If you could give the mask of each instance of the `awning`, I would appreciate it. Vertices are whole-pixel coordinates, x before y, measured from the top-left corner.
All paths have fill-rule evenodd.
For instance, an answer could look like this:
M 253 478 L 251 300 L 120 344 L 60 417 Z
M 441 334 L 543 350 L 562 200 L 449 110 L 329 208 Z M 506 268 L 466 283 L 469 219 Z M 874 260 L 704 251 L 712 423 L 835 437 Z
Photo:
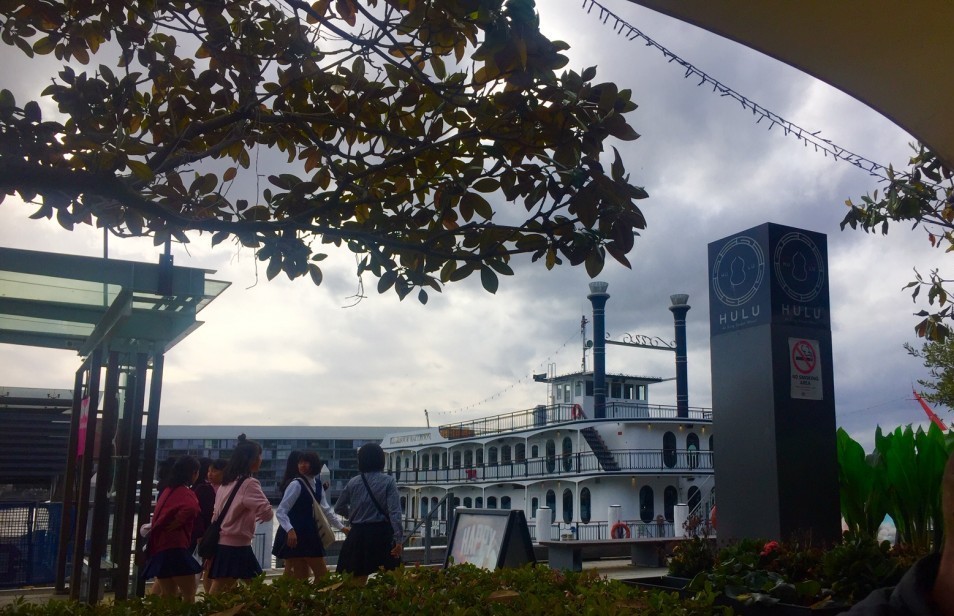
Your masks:
M 208 278 L 209 270 L 155 264 L 5 248 L 0 248 L 0 343 L 75 350 L 84 357 L 99 346 L 123 352 L 164 353 L 201 324 L 195 315 L 231 284 Z
M 951 73 L 954 68 L 954 3 L 949 0 L 919 0 L 915 2 L 875 0 L 712 0 L 689 2 L 682 0 L 628 0 L 689 23 L 743 44 L 797 68 L 847 93 L 881 113 L 918 139 L 954 168 L 954 80 Z

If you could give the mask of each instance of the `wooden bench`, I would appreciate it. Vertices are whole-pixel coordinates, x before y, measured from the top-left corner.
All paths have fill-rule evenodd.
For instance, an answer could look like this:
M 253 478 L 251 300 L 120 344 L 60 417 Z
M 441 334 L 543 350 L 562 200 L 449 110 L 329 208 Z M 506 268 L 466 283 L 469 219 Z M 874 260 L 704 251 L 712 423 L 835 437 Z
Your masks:
M 604 546 L 614 546 L 625 545 L 630 547 L 631 560 L 632 564 L 638 566 L 655 567 L 659 566 L 659 548 L 667 544 L 682 540 L 682 537 L 666 537 L 661 538 L 641 537 L 603 540 L 569 540 L 559 541 L 547 540 L 538 542 L 542 546 L 548 547 L 548 559 L 550 568 L 573 571 L 582 571 L 582 552 L 584 548 Z

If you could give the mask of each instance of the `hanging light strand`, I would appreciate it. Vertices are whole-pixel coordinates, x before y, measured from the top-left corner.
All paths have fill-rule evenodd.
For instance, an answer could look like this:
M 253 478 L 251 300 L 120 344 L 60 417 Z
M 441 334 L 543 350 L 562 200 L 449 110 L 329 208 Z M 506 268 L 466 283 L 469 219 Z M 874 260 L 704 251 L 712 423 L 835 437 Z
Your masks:
M 543 360 L 530 372 L 505 388 L 490 396 L 484 399 L 469 405 L 460 407 L 453 410 L 432 412 L 433 415 L 444 416 L 459 415 L 479 408 L 488 403 L 501 398 L 519 385 L 527 384 L 533 382 L 533 374 L 547 367 L 552 361 L 557 356 L 575 339 L 580 335 L 576 332 L 566 339 L 559 347 Z
M 749 110 L 757 117 L 756 124 L 767 120 L 769 130 L 779 125 L 786 136 L 791 136 L 826 156 L 831 155 L 833 159 L 847 162 L 863 170 L 875 178 L 888 180 L 888 169 L 880 164 L 839 146 L 831 141 L 820 136 L 821 131 L 810 131 L 787 120 L 753 101 L 717 80 L 660 44 L 607 8 L 597 0 L 583 0 L 582 8 L 589 14 L 598 8 L 598 17 L 606 26 L 612 22 L 613 30 L 619 35 L 624 36 L 630 41 L 641 39 L 646 46 L 654 48 L 661 52 L 668 62 L 677 64 L 685 70 L 684 78 L 699 78 L 698 86 L 711 85 L 714 93 L 731 98 L 739 102 L 744 110 Z

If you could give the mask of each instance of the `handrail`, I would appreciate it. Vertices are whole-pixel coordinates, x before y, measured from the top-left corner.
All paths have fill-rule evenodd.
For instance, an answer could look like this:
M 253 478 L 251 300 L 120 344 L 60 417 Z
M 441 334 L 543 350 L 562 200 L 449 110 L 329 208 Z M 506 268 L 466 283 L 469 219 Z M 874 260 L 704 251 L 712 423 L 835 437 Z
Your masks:
M 645 471 L 679 474 L 693 473 L 708 474 L 713 470 L 711 450 L 640 449 L 636 450 L 608 450 L 619 467 L 618 471 L 605 471 L 597 455 L 590 450 L 568 454 L 476 466 L 464 466 L 436 469 L 411 468 L 391 471 L 399 485 L 445 483 L 457 483 L 464 484 L 483 481 L 515 480 L 596 473 L 607 475 Z
M 580 413 L 578 405 L 570 403 L 563 403 L 546 406 L 542 405 L 529 409 L 461 422 L 442 425 L 438 427 L 439 433 L 449 440 L 465 439 L 524 430 L 594 420 Z M 689 407 L 687 417 L 680 417 L 678 407 L 665 405 L 655 405 L 639 402 L 617 402 L 607 402 L 605 420 L 671 420 L 691 422 L 712 422 L 712 412 L 710 408 L 700 407 Z
M 437 505 L 431 508 L 409 533 L 406 533 L 401 545 L 405 545 L 429 519 L 433 518 L 434 514 L 439 511 L 441 506 L 445 504 L 447 500 L 454 493 L 448 492 L 444 496 L 438 503 Z

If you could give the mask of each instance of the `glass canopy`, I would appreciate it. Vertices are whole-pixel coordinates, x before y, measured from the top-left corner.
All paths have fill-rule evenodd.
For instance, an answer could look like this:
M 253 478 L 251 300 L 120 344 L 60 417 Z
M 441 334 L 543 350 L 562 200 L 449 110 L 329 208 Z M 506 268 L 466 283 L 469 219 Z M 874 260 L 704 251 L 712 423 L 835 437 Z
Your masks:
M 211 270 L 174 266 L 170 263 L 156 264 L 5 248 L 0 248 L 0 342 L 50 348 L 73 349 L 83 357 L 99 346 L 124 352 L 138 351 L 164 353 L 201 324 L 195 315 L 226 289 L 231 283 L 208 278 Z

